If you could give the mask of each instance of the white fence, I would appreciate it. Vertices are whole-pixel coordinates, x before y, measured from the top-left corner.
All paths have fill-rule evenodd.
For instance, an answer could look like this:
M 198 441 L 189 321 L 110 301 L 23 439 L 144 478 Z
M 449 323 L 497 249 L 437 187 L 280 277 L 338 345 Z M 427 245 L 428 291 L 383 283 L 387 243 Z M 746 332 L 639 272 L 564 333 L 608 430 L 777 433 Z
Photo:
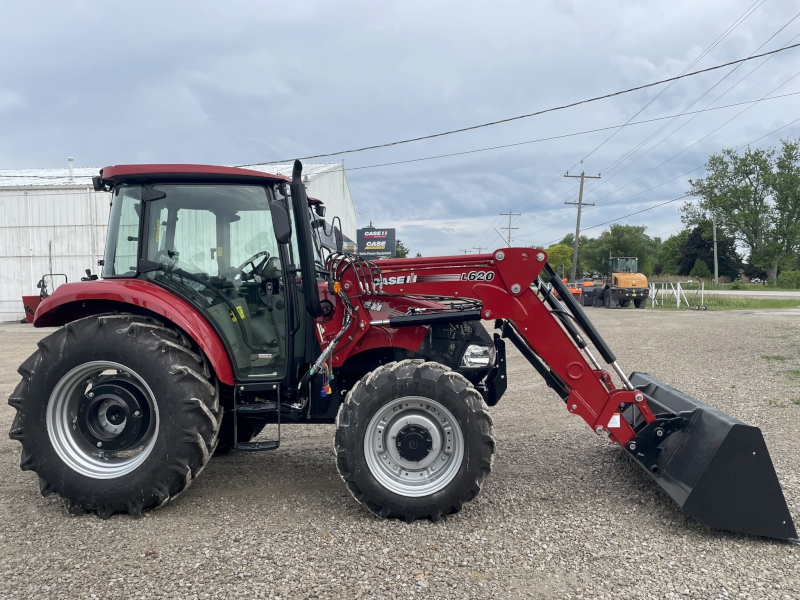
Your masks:
M 680 282 L 675 283 L 669 282 L 662 282 L 658 283 L 650 283 L 650 289 L 651 307 L 654 308 L 659 305 L 665 305 L 674 303 L 677 309 L 681 309 L 682 303 L 686 309 L 705 310 L 706 306 L 704 300 L 704 284 L 702 281 L 698 289 L 688 290 L 683 289 Z M 690 295 L 687 297 L 686 292 L 688 291 Z

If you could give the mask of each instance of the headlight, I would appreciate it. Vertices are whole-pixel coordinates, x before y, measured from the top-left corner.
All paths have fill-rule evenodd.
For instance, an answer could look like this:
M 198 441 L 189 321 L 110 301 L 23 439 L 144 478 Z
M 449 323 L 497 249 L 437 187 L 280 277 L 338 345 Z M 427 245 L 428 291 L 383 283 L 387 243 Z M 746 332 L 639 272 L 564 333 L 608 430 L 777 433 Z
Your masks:
M 487 346 L 472 344 L 466 348 L 461 360 L 460 366 L 468 368 L 485 368 L 493 365 L 495 358 L 496 351 L 494 346 Z

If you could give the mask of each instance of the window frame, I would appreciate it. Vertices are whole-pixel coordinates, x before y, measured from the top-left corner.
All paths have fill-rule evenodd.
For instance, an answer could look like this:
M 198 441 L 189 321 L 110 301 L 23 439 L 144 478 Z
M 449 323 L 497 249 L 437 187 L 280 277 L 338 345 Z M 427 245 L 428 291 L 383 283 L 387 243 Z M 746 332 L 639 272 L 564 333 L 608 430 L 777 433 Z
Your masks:
M 111 209 L 107 225 L 106 238 L 106 242 L 103 255 L 103 264 L 102 279 L 135 279 L 140 277 L 139 263 L 143 255 L 142 251 L 143 243 L 143 230 L 148 203 L 145 199 L 147 192 L 146 190 L 147 186 L 136 184 L 124 184 L 114 188 L 112 192 Z M 120 191 L 126 188 L 137 188 L 141 191 L 139 201 L 141 208 L 138 216 L 137 239 L 137 246 L 135 270 L 121 275 L 115 274 L 111 275 L 106 272 L 107 267 L 112 268 L 108 264 L 109 235 L 114 208 L 113 206 L 114 198 L 120 196 Z M 118 247 L 120 226 L 118 222 L 116 232 L 117 238 L 115 243 L 114 262 L 116 262 L 116 256 Z

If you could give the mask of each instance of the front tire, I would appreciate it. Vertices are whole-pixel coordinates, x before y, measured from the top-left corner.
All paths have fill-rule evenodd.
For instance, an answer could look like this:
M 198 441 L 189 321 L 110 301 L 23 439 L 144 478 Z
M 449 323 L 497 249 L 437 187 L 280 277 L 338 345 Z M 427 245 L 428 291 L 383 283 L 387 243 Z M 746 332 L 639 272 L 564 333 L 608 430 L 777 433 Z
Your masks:
M 457 512 L 479 493 L 484 478 L 490 473 L 494 448 L 492 420 L 485 408 L 480 394 L 464 377 L 441 364 L 416 360 L 407 360 L 381 366 L 358 382 L 350 392 L 338 412 L 335 445 L 338 470 L 354 497 L 378 516 L 405 519 L 408 523 L 420 518 L 436 520 L 443 515 Z
M 163 504 L 183 491 L 204 468 L 215 448 L 222 412 L 219 408 L 218 387 L 202 355 L 183 333 L 151 318 L 126 314 L 92 316 L 69 324 L 39 342 L 37 351 L 18 369 L 23 378 L 8 401 L 18 411 L 8 436 L 22 443 L 20 468 L 37 472 L 43 497 L 55 493 L 63 497 L 70 512 L 94 511 L 103 519 L 122 511 L 138 517 L 143 511 Z

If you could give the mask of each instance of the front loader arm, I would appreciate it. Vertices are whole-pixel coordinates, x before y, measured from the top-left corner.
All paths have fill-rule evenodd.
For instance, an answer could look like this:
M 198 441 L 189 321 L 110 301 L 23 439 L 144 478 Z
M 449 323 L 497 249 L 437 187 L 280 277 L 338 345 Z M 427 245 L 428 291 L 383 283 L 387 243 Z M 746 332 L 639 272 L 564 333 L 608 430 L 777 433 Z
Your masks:
M 624 444 L 636 435 L 631 425 L 619 415 L 621 407 L 636 405 L 645 423 L 655 419 L 643 396 L 629 385 L 628 389 L 615 389 L 610 376 L 594 359 L 571 319 L 546 286 L 540 284 L 540 276 L 547 268 L 545 251 L 524 248 L 506 248 L 490 254 L 459 257 L 387 260 L 380 262 L 380 275 L 366 263 L 341 270 L 340 284 L 361 317 L 359 324 L 354 323 L 356 339 L 365 335 L 369 327 L 396 329 L 406 326 L 427 324 L 433 319 L 456 319 L 462 311 L 425 311 L 417 314 L 374 318 L 364 306 L 370 306 L 388 296 L 419 296 L 479 301 L 479 310 L 471 318 L 504 320 L 504 337 L 509 337 L 566 402 L 568 411 L 581 417 L 598 433 L 607 432 L 613 441 Z M 352 344 L 335 353 L 335 364 L 341 364 L 358 342 L 354 339 Z M 547 307 L 548 294 L 553 307 Z M 628 382 L 620 370 L 623 381 Z M 557 316 L 553 310 L 563 313 Z
M 621 446 L 688 515 L 711 527 L 786 540 L 798 540 L 795 527 L 761 431 L 642 373 L 633 373 L 629 379 L 618 365 L 614 355 L 563 282 L 548 265 L 545 251 L 526 248 L 505 248 L 490 254 L 428 258 L 383 260 L 377 264 L 341 254 L 330 261 L 334 279 L 329 299 L 337 308 L 325 322 L 318 322 L 318 333 L 324 356 L 333 350 L 332 364 L 339 367 L 354 352 L 370 330 L 376 328 L 390 338 L 412 328 L 420 329 L 435 322 L 494 319 L 503 327 L 503 337 L 510 339 L 565 402 L 568 411 L 581 417 L 593 430 Z M 601 367 L 583 336 L 589 340 L 622 381 L 621 389 L 615 386 L 609 373 Z M 379 307 L 386 305 L 403 306 L 404 299 L 409 299 L 404 313 Z M 430 308 L 418 308 L 431 299 Z

